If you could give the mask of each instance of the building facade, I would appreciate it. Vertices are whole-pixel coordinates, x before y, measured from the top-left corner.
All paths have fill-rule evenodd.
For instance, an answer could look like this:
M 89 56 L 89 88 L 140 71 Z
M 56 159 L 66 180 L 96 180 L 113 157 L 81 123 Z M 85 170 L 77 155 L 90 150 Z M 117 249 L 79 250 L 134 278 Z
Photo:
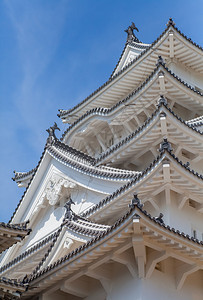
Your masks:
M 24 288 L 17 295 L 9 294 L 9 287 L 5 298 L 19 297 L 23 299 L 60 300 L 68 299 L 107 300 L 161 299 L 200 300 L 203 296 L 203 174 L 203 49 L 185 36 L 176 26 L 170 18 L 166 28 L 152 44 L 142 43 L 135 35 L 136 28 L 134 23 L 127 28 L 127 41 L 120 58 L 109 80 L 72 109 L 58 111 L 62 122 L 71 124 L 58 140 L 55 133 L 59 129 L 56 123 L 47 130 L 48 136 L 44 150 L 37 166 L 28 173 L 15 172 L 14 180 L 18 185 L 27 187 L 9 223 L 16 224 L 29 221 L 30 234 L 2 254 L 0 276 L 6 280 L 15 278 L 17 284 Z

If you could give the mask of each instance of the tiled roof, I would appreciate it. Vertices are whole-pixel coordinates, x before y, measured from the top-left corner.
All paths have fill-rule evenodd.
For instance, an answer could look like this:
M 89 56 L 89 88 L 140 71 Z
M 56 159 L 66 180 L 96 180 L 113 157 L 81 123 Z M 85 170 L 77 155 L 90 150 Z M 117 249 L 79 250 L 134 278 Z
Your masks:
M 175 161 L 183 168 L 198 179 L 202 181 L 203 181 L 203 175 L 196 172 L 192 169 L 186 164 L 185 164 L 175 156 L 172 152 L 167 149 L 163 149 L 163 150 L 151 164 L 135 178 L 130 181 L 126 184 L 122 186 L 113 193 L 102 200 L 100 202 L 89 209 L 80 216 L 85 217 L 86 217 L 94 213 L 99 210 L 107 204 L 109 203 L 117 197 L 121 195 L 121 194 L 129 189 L 144 178 L 157 164 L 161 163 L 165 157 L 169 157 L 171 159 Z
M 55 232 L 44 239 L 18 256 L 5 265 L 3 265 L 0 269 L 0 273 L 4 272 L 5 271 L 11 267 L 15 265 L 21 261 L 25 259 L 41 248 L 46 245 L 50 242 L 56 237 L 57 233 L 58 232 Z
M 61 147 L 62 142 L 61 144 L 57 139 L 53 145 L 47 147 L 47 149 L 48 153 L 56 159 L 65 164 L 70 166 L 70 167 L 86 174 L 90 174 L 91 176 L 100 177 L 107 179 L 120 180 L 128 180 L 137 176 L 140 172 L 125 170 L 118 169 L 114 168 L 110 168 L 103 166 L 96 167 L 92 165 L 85 164 L 79 160 L 78 156 L 76 154 L 73 158 L 68 151 L 63 151 L 65 147 Z
M 50 265 L 33 274 L 33 273 L 28 276 L 23 281 L 30 284 L 35 280 L 55 269 L 64 263 L 68 263 L 76 259 L 78 255 L 84 254 L 93 247 L 95 247 L 96 243 L 106 237 L 110 236 L 114 232 L 126 221 L 131 219 L 134 217 L 138 217 L 142 218 L 143 216 L 148 218 L 151 221 L 157 225 L 155 226 L 161 226 L 163 229 L 191 242 L 195 243 L 201 246 L 203 245 L 203 242 L 188 235 L 160 222 L 157 217 L 153 217 L 145 210 L 142 209 L 143 205 L 138 203 L 133 207 L 111 226 L 105 231 L 101 233 L 84 244 L 80 246 L 71 252 Z
M 12 220 L 23 199 L 24 198 L 35 175 L 41 163 L 46 152 L 47 146 L 47 144 L 46 144 L 43 151 L 39 161 L 36 167 L 33 169 L 34 171 L 26 188 L 16 208 L 9 222 L 9 224 Z M 95 160 L 94 159 L 80 151 L 77 150 L 71 147 L 64 144 L 57 140 L 63 150 L 65 150 L 69 151 L 70 154 L 73 154 L 78 157 L 78 159 L 80 158 L 86 161 L 86 163 L 91 162 L 91 160 Z
M 24 178 L 32 176 L 35 171 L 35 168 L 27 172 L 18 172 L 14 171 L 14 175 L 16 176 L 12 177 L 13 182 L 14 181 L 18 181 L 24 179 Z
M 93 165 L 95 163 L 95 159 L 92 157 L 82 152 L 67 145 L 61 142 L 57 139 L 56 138 L 54 145 L 62 150 L 63 152 L 68 154 L 73 157 L 76 161 L 84 163 L 87 165 Z
M 150 213 L 143 209 L 143 205 L 137 204 L 136 203 L 136 208 L 139 210 L 135 212 L 141 217 L 142 216 L 138 213 L 140 212 L 148 218 L 159 226 L 181 237 L 197 244 L 203 246 L 203 241 L 200 240 L 189 235 L 190 234 L 185 234 L 185 233 L 168 225 L 167 225 L 163 222 L 164 223 L 159 222 L 158 218 L 156 217 L 152 217 Z
M 72 112 L 86 102 L 93 96 L 96 94 L 110 83 L 132 65 L 138 60 L 147 52 L 152 48 L 155 46 L 155 45 L 164 35 L 171 27 L 177 31 L 180 35 L 190 43 L 196 47 L 200 50 L 203 51 L 203 48 L 194 42 L 180 31 L 175 25 L 174 22 L 171 22 L 169 21 L 166 28 L 158 38 L 152 43 L 150 47 L 149 47 L 140 53 L 142 54 L 139 55 L 121 70 L 113 76 L 110 77 L 108 81 L 107 81 L 86 98 L 82 101 L 72 108 L 68 110 L 60 110 L 59 117 L 63 116 L 63 115 L 72 113 Z M 113 74 L 118 65 L 119 64 L 117 64 L 115 70 L 114 68 Z
M 59 265 L 66 261 L 69 261 L 79 254 L 79 253 L 88 249 L 98 241 L 104 237 L 108 235 L 113 231 L 117 229 L 117 227 L 125 221 L 130 216 L 131 216 L 134 210 L 132 209 L 129 211 L 113 225 L 106 229 L 108 230 L 106 230 L 95 236 L 87 242 L 77 248 L 69 253 L 69 254 L 63 257 L 57 261 L 43 269 L 38 272 L 33 273 L 29 276 L 27 276 L 24 280 L 25 283 L 29 283 L 33 281 L 33 280 L 50 271 L 55 268 Z
M 72 216 L 71 218 L 65 217 L 60 227 L 55 234 L 51 244 L 49 248 L 42 259 L 32 272 L 31 275 L 32 276 L 38 272 L 42 267 L 45 262 L 49 256 L 63 228 L 66 227 L 70 230 L 77 233 L 78 234 L 84 235 L 88 237 L 93 237 L 95 238 L 108 231 L 111 227 L 112 226 L 94 223 L 90 221 L 79 216 L 72 212 Z M 25 277 L 24 281 L 25 280 L 27 279 L 27 274 Z
M 193 127 L 198 127 L 203 126 L 203 116 L 196 118 L 185 122 L 187 123 L 187 124 Z
M 12 224 L 1 222 L 0 225 L 0 233 L 1 231 L 0 240 L 0 253 L 4 251 L 11 246 L 19 241 L 19 239 L 21 239 L 25 238 L 25 236 L 29 235 L 31 231 L 31 229 L 28 229 L 27 226 L 28 222 L 23 223 L 19 224 Z
M 22 223 L 17 224 L 13 224 L 9 223 L 0 222 L 0 227 L 5 228 L 7 228 L 13 230 L 14 232 L 17 231 L 23 231 L 28 234 L 28 233 L 32 232 L 30 231 L 32 230 L 27 228 L 27 225 L 29 222 L 30 221 Z
M 11 279 L 3 277 L 0 277 L 0 299 L 11 300 L 20 298 L 21 294 L 27 290 L 28 286 L 28 284 L 22 282 L 15 279 Z
M 103 166 L 95 167 L 95 159 L 71 147 L 66 145 L 55 138 L 53 145 L 47 144 L 45 147 L 40 159 L 30 180 L 11 218 L 9 222 L 11 222 L 14 216 L 26 194 L 33 179 L 41 163 L 46 152 L 47 152 L 53 157 L 65 164 L 69 164 L 71 168 L 75 168 L 81 172 L 87 173 L 97 177 L 103 177 L 110 180 L 112 179 L 119 180 L 128 180 L 135 177 L 140 172 L 124 170 L 113 168 Z
M 164 63 L 160 61 L 157 65 L 157 66 L 154 70 L 143 83 L 126 97 L 115 104 L 110 108 L 102 108 L 100 107 L 91 109 L 77 119 L 74 123 L 70 125 L 62 135 L 61 140 L 63 141 L 68 133 L 74 128 L 82 121 L 86 118 L 89 118 L 89 116 L 97 115 L 102 116 L 107 116 L 114 111 L 120 107 L 124 104 L 128 102 L 131 98 L 137 94 L 139 94 L 147 84 L 148 83 L 150 82 L 152 78 L 158 74 L 160 70 L 166 71 L 166 72 L 179 82 L 192 91 L 197 94 L 203 97 L 203 94 L 188 84 L 178 76 L 176 75 L 166 67 Z
M 110 227 L 111 226 L 94 223 L 86 219 L 81 218 L 81 217 L 74 214 L 74 218 L 70 220 L 67 220 L 66 226 L 71 230 L 80 234 L 87 236 L 96 236 L 100 234 L 105 231 L 107 231 Z
M 110 78 L 112 78 L 121 61 L 127 47 L 127 45 L 134 46 L 132 47 L 138 48 L 143 50 L 147 50 L 150 46 L 151 45 L 142 45 L 141 43 L 129 42 L 131 43 L 127 42 L 126 42 L 125 46 L 117 63 L 111 75 L 110 74 Z
M 158 117 L 162 110 L 171 114 L 180 122 L 185 125 L 191 130 L 196 133 L 203 135 L 203 132 L 199 130 L 189 123 L 190 122 L 185 121 L 180 117 L 172 111 L 173 110 L 169 108 L 167 104 L 161 103 L 160 103 L 157 108 L 152 114 L 144 123 L 144 124 L 137 129 L 129 135 L 116 144 L 115 144 L 108 149 L 104 152 L 100 154 L 100 155 L 96 160 L 96 164 L 97 164 L 110 155 L 127 144 L 138 136 L 138 134 L 139 134 L 144 131 L 155 118 Z
M 17 211 L 23 199 L 27 192 L 27 190 L 28 190 L 33 178 L 34 178 L 34 174 L 35 175 L 42 160 L 44 156 L 46 151 L 46 147 L 45 147 L 43 152 L 37 165 L 35 169 L 35 172 L 33 173 L 31 178 L 21 198 L 17 205 L 17 206 L 14 211 L 13 215 L 12 215 L 10 220 L 9 223 L 11 222 Z

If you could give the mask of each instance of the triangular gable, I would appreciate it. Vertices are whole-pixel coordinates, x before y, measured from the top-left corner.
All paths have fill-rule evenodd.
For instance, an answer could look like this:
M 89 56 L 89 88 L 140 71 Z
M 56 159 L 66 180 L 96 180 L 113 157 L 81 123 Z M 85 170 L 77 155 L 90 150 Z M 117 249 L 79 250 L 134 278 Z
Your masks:
M 157 100 L 160 94 L 166 94 L 166 97 L 170 98 L 170 102 L 177 103 L 182 106 L 186 107 L 189 111 L 198 112 L 199 114 L 203 114 L 203 94 L 197 91 L 191 86 L 190 86 L 183 81 L 166 67 L 164 63 L 159 63 L 157 66 L 147 79 L 137 88 L 126 97 L 111 107 L 107 108 L 102 107 L 88 111 L 74 122 L 73 124 L 69 126 L 63 134 L 62 137 L 63 142 L 67 143 L 77 130 L 78 128 L 82 128 L 82 132 L 86 129 L 87 123 L 90 127 L 93 120 L 108 120 L 108 124 L 120 124 L 121 120 L 126 121 L 132 115 L 138 114 L 143 107 L 147 110 L 148 108 L 155 107 L 157 103 L 155 92 L 157 89 Z M 151 88 L 153 88 L 153 92 L 150 96 Z M 145 99 L 141 98 L 144 93 L 145 95 Z M 171 85 L 174 85 L 174 92 L 172 89 Z M 131 104 L 135 104 L 132 110 Z M 169 87 L 169 92 L 167 89 L 167 84 Z M 178 95 L 174 98 L 174 93 Z M 163 81 L 164 87 L 161 86 Z M 171 90 L 172 92 L 171 97 L 170 94 Z
M 151 201 L 151 197 L 153 192 L 156 194 L 161 193 L 170 183 L 171 189 L 177 192 L 178 190 L 183 193 L 185 192 L 189 195 L 187 199 L 191 197 L 195 201 L 200 204 L 200 210 L 202 204 L 203 188 L 202 186 L 203 176 L 191 169 L 187 164 L 183 164 L 176 156 L 169 151 L 165 149 L 138 177 L 121 187 L 112 194 L 108 196 L 96 205 L 81 215 L 86 217 L 91 215 L 94 221 L 98 221 L 98 220 L 111 218 L 120 211 L 120 213 L 125 205 L 129 204 L 133 193 L 137 193 L 148 201 Z M 172 172 L 167 182 L 163 170 L 165 163 L 167 170 L 174 169 L 175 173 Z
M 112 106 L 113 103 L 120 100 L 120 98 L 126 94 L 125 82 L 128 83 L 128 91 L 132 90 L 134 86 L 140 84 L 145 78 L 140 78 L 140 80 L 135 81 L 135 78 L 133 78 L 133 70 L 136 66 L 138 72 L 140 68 L 140 76 L 144 72 L 146 77 L 146 70 L 149 75 L 152 71 L 156 62 L 158 55 L 160 55 L 164 58 L 173 58 L 176 52 L 174 41 L 175 38 L 183 44 L 177 47 L 178 58 L 181 62 L 185 59 L 184 54 L 187 50 L 189 54 L 194 54 L 196 61 L 189 65 L 190 61 L 190 56 L 188 58 L 188 66 L 194 69 L 197 67 L 197 71 L 203 73 L 202 48 L 194 43 L 189 39 L 188 39 L 175 27 L 174 22 L 170 20 L 166 28 L 160 36 L 152 43 L 150 47 L 145 50 L 138 56 L 121 70 L 115 74 L 106 82 L 100 87 L 90 95 L 81 102 L 71 109 L 67 110 L 60 110 L 59 117 L 63 118 L 66 114 L 68 117 L 68 122 L 71 123 L 76 119 L 87 111 L 94 107 L 98 107 L 102 106 L 102 103 L 106 103 L 103 106 L 107 107 Z M 119 90 L 119 98 L 116 93 L 113 97 L 114 90 Z M 171 40 L 173 44 L 173 47 L 169 46 Z M 154 51 L 155 46 L 157 49 L 156 54 Z M 148 58 L 152 59 L 149 64 Z M 183 59 L 181 59 L 181 56 L 183 52 Z M 121 89 L 120 83 L 123 85 Z M 110 103 L 108 99 L 111 99 Z M 178 50 L 182 49 L 181 52 Z M 140 66 L 143 64 L 143 67 Z

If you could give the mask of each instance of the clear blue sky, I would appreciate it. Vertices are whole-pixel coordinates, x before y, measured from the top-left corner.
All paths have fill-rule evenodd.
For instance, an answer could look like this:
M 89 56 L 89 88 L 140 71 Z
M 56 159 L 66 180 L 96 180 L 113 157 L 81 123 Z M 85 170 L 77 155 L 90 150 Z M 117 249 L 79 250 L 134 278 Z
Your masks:
M 36 166 L 44 147 L 47 135 L 46 130 L 55 120 L 63 131 L 67 127 L 58 119 L 57 114 L 59 108 L 67 109 L 72 107 L 87 96 L 99 86 L 107 80 L 117 62 L 126 41 L 126 35 L 124 31 L 133 20 L 140 31 L 138 37 L 142 42 L 152 43 L 164 29 L 169 17 L 173 18 L 179 29 L 198 44 L 203 45 L 203 0 L 197 0 L 169 0 L 151 0 L 135 1 L 87 0 L 0 0 L 0 99 L 1 103 L 0 116 L 0 135 L 1 141 L 0 166 L 1 200 L 0 221 L 8 222 L 24 191 L 11 181 L 14 169 L 18 171 L 27 171 Z

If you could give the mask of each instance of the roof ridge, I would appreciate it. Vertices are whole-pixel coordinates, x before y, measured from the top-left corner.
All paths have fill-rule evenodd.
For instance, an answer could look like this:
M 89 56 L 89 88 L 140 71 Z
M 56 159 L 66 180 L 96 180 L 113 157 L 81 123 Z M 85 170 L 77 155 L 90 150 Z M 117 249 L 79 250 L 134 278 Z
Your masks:
M 16 224 L 1 222 L 0 221 L 0 226 L 5 228 L 9 228 L 11 229 L 23 231 L 29 232 L 32 230 L 27 228 L 27 223 L 28 225 L 29 221 L 25 222 Z
M 24 278 L 23 282 L 29 283 L 43 274 L 49 271 L 54 268 L 58 265 L 65 261 L 70 259 L 78 253 L 82 251 L 101 239 L 102 237 L 106 236 L 111 232 L 118 228 L 118 226 L 124 222 L 130 216 L 131 216 L 134 210 L 132 207 L 130 210 L 129 210 L 111 226 L 105 231 L 102 232 L 88 241 L 82 245 L 78 247 L 63 257 L 57 260 L 57 261 L 38 272 L 32 273 L 29 276 L 29 277 Z
M 29 255 L 37 250 L 42 246 L 46 244 L 55 237 L 56 233 L 55 231 L 54 233 L 53 233 L 45 238 L 41 241 L 39 242 L 35 245 L 31 247 L 27 250 L 22 253 L 6 264 L 1 267 L 0 269 L 0 273 L 4 272 L 5 271 L 9 268 L 11 267 L 20 261 L 24 259 L 29 256 Z
M 96 164 L 122 146 L 133 139 L 139 134 L 144 131 L 144 130 L 149 124 L 152 121 L 158 116 L 158 113 L 161 113 L 161 109 L 164 108 L 168 111 L 179 121 L 185 125 L 192 130 L 196 132 L 201 135 L 203 135 L 203 132 L 195 128 L 191 125 L 186 122 L 188 121 L 185 121 L 175 113 L 174 113 L 172 109 L 169 108 L 167 104 L 161 103 L 159 104 L 158 104 L 157 108 L 151 115 L 144 123 L 144 124 L 140 126 L 134 131 L 126 137 L 121 140 L 117 143 L 113 145 L 108 149 L 104 152 L 100 154 L 100 155 L 96 160 Z
M 166 71 L 175 79 L 188 88 L 192 91 L 196 93 L 201 96 L 203 96 L 203 94 L 184 81 L 167 67 L 166 67 L 164 63 L 160 62 L 159 62 L 156 67 L 150 75 L 146 78 L 144 82 L 143 82 L 134 90 L 128 94 L 128 96 L 118 102 L 109 108 L 100 107 L 96 108 L 93 108 L 87 111 L 82 115 L 67 128 L 62 135 L 60 140 L 63 141 L 69 131 L 70 131 L 78 124 L 83 120 L 90 116 L 90 115 L 94 116 L 99 115 L 105 116 L 111 113 L 120 106 L 124 103 L 126 103 L 132 97 L 135 95 L 140 93 L 141 91 L 150 81 L 160 70 L 158 69 L 162 68 Z
M 24 278 L 24 282 L 28 283 L 29 284 L 39 277 L 61 265 L 61 264 L 70 260 L 93 245 L 97 242 L 98 242 L 104 237 L 108 237 L 108 235 L 120 228 L 118 227 L 121 225 L 126 221 L 130 220 L 130 218 L 141 218 L 140 213 L 142 214 L 157 225 L 171 232 L 189 240 L 190 241 L 202 246 L 203 242 L 199 240 L 189 236 L 189 235 L 179 231 L 172 228 L 168 225 L 165 225 L 164 222 L 160 222 L 158 218 L 150 216 L 152 215 L 147 212 L 147 211 L 142 209 L 143 205 L 139 202 L 131 206 L 130 209 L 111 226 L 110 227 L 106 232 L 103 232 L 98 235 L 82 245 L 78 247 L 66 255 L 62 257 L 55 262 L 38 272 L 33 274 L 31 273 L 28 277 Z
M 202 51 L 203 51 L 203 47 L 199 45 L 190 38 L 187 37 L 177 26 L 173 25 L 172 25 L 175 30 L 184 38 L 194 46 L 196 47 Z
M 84 163 L 71 158 L 72 157 L 62 156 L 64 155 L 56 152 L 57 148 L 57 145 L 53 145 L 48 147 L 47 149 L 49 154 L 62 162 L 62 163 L 70 165 L 72 169 L 73 168 L 81 171 L 84 173 L 92 174 L 92 176 L 109 178 L 113 179 L 114 178 L 117 180 L 127 180 L 136 176 L 140 173 L 139 172 L 133 171 L 129 172 L 129 170 L 121 172 L 119 168 L 117 172 L 111 172 L 104 169 L 104 171 L 101 166 L 89 165 L 85 165 Z M 56 149 L 53 148 L 55 147 Z
M 98 203 L 80 215 L 83 217 L 86 217 L 91 214 L 95 212 L 102 207 L 108 203 L 109 203 L 116 197 L 122 193 L 127 190 L 133 185 L 144 178 L 146 175 L 150 173 L 154 166 L 158 164 L 168 155 L 174 160 L 182 167 L 186 170 L 191 174 L 200 179 L 203 181 L 203 175 L 196 172 L 192 169 L 191 170 L 189 166 L 187 163 L 185 164 L 169 150 L 165 148 L 161 152 L 149 165 L 149 166 L 142 171 L 138 176 L 127 183 L 120 187 L 114 192 L 103 199 Z
M 41 260 L 37 265 L 32 271 L 30 275 L 28 276 L 32 276 L 38 272 L 47 259 L 58 238 L 59 237 L 62 230 L 66 223 L 66 222 L 63 221 L 62 224 L 61 224 L 59 229 L 57 230 L 53 240 L 50 246 Z M 27 283 L 28 275 L 26 274 L 23 279 L 22 281 L 25 283 Z
M 52 142 L 51 144 L 47 143 L 46 144 L 43 151 L 39 161 L 26 188 L 11 217 L 9 221 L 9 225 L 10 224 L 16 213 L 28 190 L 37 171 L 41 163 L 46 152 L 47 151 L 53 158 L 54 152 L 53 146 L 59 147 L 68 152 L 69 151 L 74 155 L 78 155 L 79 153 L 80 158 L 84 159 L 90 163 L 89 166 L 90 167 L 95 168 L 94 164 L 95 160 L 95 159 L 86 154 L 67 145 L 66 145 L 60 141 L 55 137 Z M 132 171 L 131 173 L 127 172 L 125 172 L 129 174 L 123 174 L 123 178 L 121 173 L 114 176 L 116 178 L 117 175 L 117 179 L 125 179 L 132 178 L 135 174 L 136 173 Z M 106 174 L 107 177 L 112 178 L 114 174 L 110 174 L 107 172 L 105 172 L 98 167 L 95 167 L 99 170 L 95 170 L 94 173 L 96 176 L 99 175 L 99 172 L 107 173 Z M 61 158 L 60 154 L 56 154 L 57 158 Z M 72 166 L 73 165 L 77 164 L 77 162 L 72 163 L 71 161 Z M 88 168 L 88 166 L 84 166 L 84 170 Z M 119 168 L 118 171 L 119 173 Z
M 139 203 L 136 203 L 134 204 L 138 210 L 148 218 L 157 224 L 161 227 L 162 227 L 167 230 L 176 234 L 177 234 L 182 237 L 198 244 L 202 246 L 203 246 L 203 241 L 200 240 L 189 235 L 190 234 L 186 234 L 183 232 L 178 231 L 180 230 L 174 230 L 176 229 L 168 225 L 164 225 L 166 224 L 164 222 L 160 222 L 157 217 L 152 217 L 150 213 L 143 209 L 143 205 Z
M 107 196 L 98 203 L 81 214 L 82 217 L 86 217 L 96 211 L 104 205 L 110 202 L 116 197 L 131 186 L 138 181 L 149 172 L 150 172 L 153 167 L 160 161 L 162 160 L 164 156 L 164 152 L 163 152 L 159 154 L 156 159 L 154 159 L 152 163 L 143 171 L 134 179 L 133 179 L 127 183 L 120 187 L 115 191 L 111 194 Z
M 168 29 L 170 27 L 167 27 L 160 35 L 151 45 L 151 46 L 142 52 L 133 60 L 121 70 L 113 76 L 108 79 L 105 83 L 98 88 L 92 93 L 79 103 L 72 108 L 68 110 L 67 109 L 67 113 L 70 113 L 88 100 L 94 95 L 102 89 L 111 82 L 117 77 L 121 74 L 134 63 L 150 49 L 154 46 L 154 45 L 165 33 Z
M 91 165 L 95 163 L 95 158 L 94 158 L 89 155 L 85 154 L 85 153 L 70 146 L 65 144 L 61 141 L 57 139 L 56 140 L 54 144 L 55 145 L 59 146 L 61 148 L 67 152 L 68 152 L 79 158 L 83 159 L 90 163 Z
M 14 169 L 14 173 L 15 175 L 16 176 L 12 177 L 13 182 L 14 181 L 25 178 L 26 177 L 30 175 L 34 172 L 35 172 L 35 169 L 37 168 L 34 168 L 29 171 L 25 172 L 16 172 Z
M 171 27 L 173 28 L 183 37 L 194 46 L 196 46 L 198 49 L 203 50 L 203 48 L 189 38 L 185 35 L 176 27 L 174 22 L 169 20 L 169 21 L 166 28 L 165 29 L 151 45 L 137 56 L 137 57 L 128 64 L 121 70 L 117 73 L 112 76 L 102 85 L 98 88 L 92 93 L 79 103 L 72 108 L 68 110 L 67 109 L 67 113 L 70 113 L 76 109 L 81 105 L 91 98 L 94 95 L 102 89 L 111 82 L 133 64 L 148 51 L 160 40 L 169 29 Z M 117 64 L 112 73 L 112 75 L 115 71 L 120 61 L 120 59 Z M 124 46 L 124 49 L 122 53 L 124 52 L 125 48 Z
M 101 233 L 102 232 L 107 230 L 107 229 L 111 227 L 107 225 L 104 225 L 86 221 L 82 220 L 84 221 L 77 222 L 77 218 L 74 217 L 73 219 L 67 220 L 66 227 L 67 225 L 69 229 L 77 233 L 87 236 L 95 236 Z
M 33 173 L 31 179 L 30 177 L 30 181 L 29 181 L 27 186 L 22 196 L 21 197 L 21 198 L 16 207 L 9 221 L 10 224 L 15 215 L 23 199 L 27 192 L 27 190 L 28 190 L 31 183 L 36 173 L 43 158 L 46 152 L 46 144 L 42 153 L 38 163 L 35 169 L 35 172 Z

